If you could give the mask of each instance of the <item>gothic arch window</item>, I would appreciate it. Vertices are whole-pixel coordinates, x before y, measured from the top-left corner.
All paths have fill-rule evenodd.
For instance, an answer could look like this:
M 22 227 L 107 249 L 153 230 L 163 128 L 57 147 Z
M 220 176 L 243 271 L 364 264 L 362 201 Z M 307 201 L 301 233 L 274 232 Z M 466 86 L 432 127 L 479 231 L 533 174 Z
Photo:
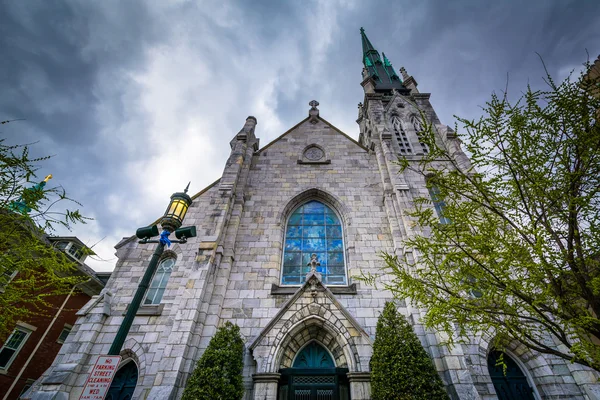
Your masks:
M 423 142 L 423 133 L 424 129 L 423 124 L 421 117 L 414 114 L 410 115 L 410 120 L 414 128 L 420 143 L 423 153 L 426 154 L 430 151 L 426 143 Z
M 411 145 L 406 133 L 402 125 L 400 118 L 396 115 L 394 115 L 391 120 L 393 129 L 399 146 L 400 154 L 404 155 L 413 153 Z
M 163 259 L 160 263 L 154 276 L 150 286 L 148 289 L 144 302 L 145 305 L 156 305 L 160 304 L 173 268 L 175 264 L 175 258 L 171 257 Z
M 117 372 L 112 382 L 109 390 L 107 394 L 106 400 L 131 400 L 138 380 L 138 369 L 136 363 L 132 360 L 122 366 Z
M 429 193 L 433 203 L 436 213 L 437 214 L 441 224 L 448 224 L 452 222 L 445 214 L 446 204 L 444 200 L 441 195 L 441 192 L 438 186 L 430 182 L 428 186 Z
M 304 283 L 306 274 L 311 270 L 309 264 L 312 254 L 316 254 L 319 265 L 315 268 L 322 276 L 323 283 L 331 285 L 343 285 L 347 284 L 341 221 L 336 212 L 320 201 L 311 200 L 296 208 L 289 217 L 286 225 L 282 272 L 282 285 L 300 285 Z

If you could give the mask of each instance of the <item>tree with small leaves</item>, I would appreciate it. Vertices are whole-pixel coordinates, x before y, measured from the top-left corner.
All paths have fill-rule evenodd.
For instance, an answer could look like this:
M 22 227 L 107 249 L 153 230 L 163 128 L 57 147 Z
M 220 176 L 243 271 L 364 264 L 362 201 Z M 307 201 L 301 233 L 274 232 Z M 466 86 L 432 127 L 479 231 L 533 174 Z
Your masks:
M 33 316 L 51 314 L 52 310 L 53 297 L 68 294 L 76 284 L 86 280 L 76 273 L 75 263 L 63 253 L 53 248 L 47 239 L 47 234 L 59 226 L 69 228 L 75 223 L 84 223 L 87 219 L 77 210 L 57 210 L 58 206 L 64 202 L 81 205 L 68 197 L 61 187 L 46 187 L 36 176 L 40 163 L 47 161 L 49 157 L 31 158 L 29 152 L 29 145 L 6 145 L 6 139 L 0 139 L 0 342 L 5 339 L 19 320 L 27 320 Z M 13 121 L 0 121 L 4 124 Z
M 242 378 L 243 366 L 244 343 L 240 335 L 239 327 L 227 321 L 223 326 L 218 329 L 197 364 L 186 385 L 182 400 L 238 400 L 242 398 L 244 391 Z
M 373 347 L 373 353 L 370 364 L 371 368 L 371 381 L 372 399 L 377 400 L 444 400 L 448 399 L 443 383 L 431 359 L 421 344 L 417 336 L 408 322 L 397 310 L 395 304 L 391 302 L 387 302 L 377 322 L 376 335 Z
M 576 79 L 569 77 L 557 84 L 546 71 L 547 90 L 535 90 L 528 86 L 519 101 L 511 102 L 507 94 L 500 96 L 494 94 L 483 109 L 484 115 L 478 120 L 458 119 L 464 129 L 456 134 L 465 142 L 471 163 L 458 162 L 450 147 L 436 139 L 434 127 L 426 121 L 422 139 L 431 149 L 417 163 L 401 157 L 399 163 L 402 171 L 421 175 L 431 190 L 435 187 L 435 197 L 445 223 L 432 206 L 432 198 L 416 198 L 414 209 L 408 213 L 413 219 L 416 234 L 405 241 L 406 248 L 413 249 L 415 257 L 409 259 L 391 254 L 384 255 L 386 273 L 393 275 L 392 283 L 384 285 L 400 298 L 409 298 L 416 305 L 426 310 L 423 320 L 427 328 L 444 331 L 450 346 L 458 340 L 469 340 L 476 331 L 494 337 L 493 346 L 501 349 L 513 340 L 539 353 L 550 354 L 600 371 L 600 210 L 600 72 L 587 63 L 584 72 Z

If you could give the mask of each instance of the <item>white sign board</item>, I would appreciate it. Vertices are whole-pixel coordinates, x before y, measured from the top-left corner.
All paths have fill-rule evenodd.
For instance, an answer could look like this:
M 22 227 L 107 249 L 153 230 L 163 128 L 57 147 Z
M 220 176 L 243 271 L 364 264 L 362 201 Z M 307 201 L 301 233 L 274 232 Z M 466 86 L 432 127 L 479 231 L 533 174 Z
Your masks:
M 110 387 L 118 366 L 122 356 L 99 356 L 97 361 L 92 370 L 81 395 L 79 400 L 103 400 L 105 397 Z

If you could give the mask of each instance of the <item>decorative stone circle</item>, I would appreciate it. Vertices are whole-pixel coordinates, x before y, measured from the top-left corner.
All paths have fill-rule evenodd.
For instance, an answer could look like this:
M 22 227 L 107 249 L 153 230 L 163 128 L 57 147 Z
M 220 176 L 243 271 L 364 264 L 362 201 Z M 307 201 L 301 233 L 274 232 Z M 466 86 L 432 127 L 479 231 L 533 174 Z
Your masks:
M 325 155 L 322 149 L 319 148 L 315 146 L 312 146 L 307 149 L 304 153 L 304 157 L 308 160 L 312 161 L 316 161 L 321 160 L 324 156 Z

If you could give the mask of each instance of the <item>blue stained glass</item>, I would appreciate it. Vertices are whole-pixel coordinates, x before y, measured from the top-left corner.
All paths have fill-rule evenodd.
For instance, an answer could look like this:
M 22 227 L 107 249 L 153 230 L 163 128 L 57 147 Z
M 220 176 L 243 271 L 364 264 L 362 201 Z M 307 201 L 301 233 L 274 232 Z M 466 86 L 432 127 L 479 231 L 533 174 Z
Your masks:
M 298 266 L 294 266 L 290 267 L 284 267 L 284 271 L 286 275 L 293 275 L 297 276 L 301 273 L 302 269 L 302 267 Z
M 334 239 L 332 240 L 328 240 L 328 244 L 327 249 L 330 251 L 342 251 L 343 249 L 343 244 L 341 239 Z
M 315 201 L 310 201 L 296 209 L 289 217 L 286 232 L 282 273 L 282 285 L 298 285 L 304 283 L 306 274 L 311 270 L 309 263 L 314 252 L 317 256 L 317 260 L 321 264 L 315 268 L 321 273 L 325 283 L 341 285 L 347 284 L 344 264 L 342 230 L 340 220 L 333 210 L 321 202 Z
M 324 214 L 304 214 L 304 219 L 303 221 L 304 225 L 324 225 Z
M 327 226 L 326 229 L 326 234 L 328 238 L 340 238 L 341 240 L 342 236 L 341 227 L 339 226 Z
M 299 252 L 296 253 L 288 252 L 285 254 L 284 261 L 284 266 L 297 266 L 301 265 L 301 253 Z
M 288 222 L 288 225 L 301 225 L 302 223 L 302 214 L 292 214 Z
M 307 238 L 303 239 L 303 251 L 316 251 L 321 250 L 325 248 L 325 243 L 326 243 L 324 239 L 310 238 Z
M 325 226 L 310 226 L 304 228 L 305 234 L 304 236 L 310 238 L 325 238 Z
M 346 281 L 345 276 L 346 275 L 327 275 L 326 278 L 326 284 L 331 284 L 338 285 L 345 284 Z
M 301 276 L 284 275 L 283 280 L 283 284 L 292 285 L 296 285 L 301 283 Z
M 326 224 L 329 225 L 340 225 L 339 219 L 338 219 L 336 215 L 331 214 L 327 214 L 326 217 Z
M 328 253 L 328 262 L 330 266 L 335 265 L 343 265 L 343 256 L 341 252 L 337 253 L 339 252 L 331 253 L 332 252 Z
M 288 226 L 287 230 L 286 237 L 291 238 L 301 238 L 302 236 L 302 231 L 303 227 L 301 226 Z
M 306 213 L 324 213 L 325 211 L 325 205 L 317 201 L 310 201 L 304 205 L 304 209 L 303 212 Z
M 302 240 L 300 239 L 287 239 L 285 249 L 287 250 L 296 251 L 300 251 L 301 249 L 302 244 Z
M 328 270 L 329 274 L 334 275 L 344 275 L 345 273 L 345 267 L 341 266 L 333 266 L 328 268 L 330 269 Z

